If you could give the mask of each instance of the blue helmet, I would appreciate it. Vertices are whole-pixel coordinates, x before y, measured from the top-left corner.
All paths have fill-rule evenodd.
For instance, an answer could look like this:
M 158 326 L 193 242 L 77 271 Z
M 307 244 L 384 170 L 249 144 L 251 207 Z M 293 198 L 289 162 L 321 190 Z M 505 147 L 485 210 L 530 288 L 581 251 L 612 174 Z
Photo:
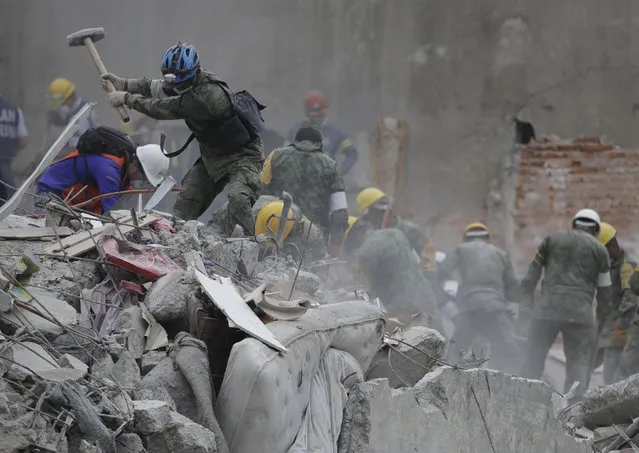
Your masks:
M 176 77 L 171 77 L 172 80 L 166 80 L 171 84 L 176 84 L 194 77 L 200 67 L 200 58 L 194 46 L 186 43 L 178 42 L 178 44 L 171 47 L 163 54 L 161 71 L 163 75 L 171 74 Z

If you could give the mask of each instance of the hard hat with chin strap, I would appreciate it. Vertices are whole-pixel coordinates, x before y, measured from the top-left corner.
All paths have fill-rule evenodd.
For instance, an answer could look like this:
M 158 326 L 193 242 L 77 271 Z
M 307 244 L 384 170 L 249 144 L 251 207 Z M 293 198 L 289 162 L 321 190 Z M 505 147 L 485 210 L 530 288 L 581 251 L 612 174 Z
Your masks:
M 605 222 L 600 223 L 599 239 L 602 245 L 607 245 L 616 235 L 616 229 L 611 225 Z
M 170 159 L 164 155 L 159 145 L 153 144 L 149 144 L 138 147 L 136 151 L 136 155 L 142 167 L 144 173 L 151 184 L 156 187 L 165 179 L 168 174 Z
M 283 200 L 274 200 L 265 204 L 260 210 L 255 221 L 255 235 L 264 234 L 274 237 L 278 229 L 284 205 Z M 289 209 L 288 214 L 288 219 L 284 230 L 283 239 L 286 239 L 292 230 L 295 222 L 292 209 Z
M 385 198 L 386 194 L 377 188 L 371 187 L 363 190 L 359 193 L 357 197 L 357 201 L 358 213 L 361 215 L 365 210 L 369 208 L 375 203 L 383 198 Z
M 57 108 L 63 105 L 75 91 L 75 85 L 67 79 L 62 78 L 58 78 L 53 81 L 48 88 L 48 92 L 47 96 L 49 100 L 50 106 L 53 108 Z

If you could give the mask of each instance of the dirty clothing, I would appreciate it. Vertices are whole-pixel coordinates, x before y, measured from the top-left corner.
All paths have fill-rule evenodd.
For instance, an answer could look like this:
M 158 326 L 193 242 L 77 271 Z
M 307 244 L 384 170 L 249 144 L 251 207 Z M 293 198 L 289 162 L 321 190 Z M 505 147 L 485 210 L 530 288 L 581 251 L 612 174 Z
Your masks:
M 605 316 L 611 312 L 611 284 L 609 259 L 607 250 L 595 237 L 578 229 L 559 232 L 546 237 L 540 245 L 526 276 L 522 282 L 522 290 L 527 294 L 532 295 L 544 269 L 540 300 L 535 302 L 533 313 L 534 318 L 588 325 L 593 325 L 592 306 L 595 291 L 598 303 L 597 310 L 598 315 Z
M 439 276 L 440 282 L 454 279 L 453 274 L 455 270 L 459 271 L 460 279 L 460 285 L 456 297 L 459 310 L 464 311 L 482 310 L 487 311 L 507 311 L 507 302 L 518 302 L 518 283 L 510 260 L 506 252 L 491 244 L 482 240 L 460 243 L 450 252 L 439 266 Z
M 632 309 L 636 310 L 637 302 L 637 297 L 630 290 L 629 281 L 634 271 L 635 263 L 629 260 L 626 253 L 622 249 L 620 258 L 611 264 L 612 298 L 611 311 L 610 315 L 606 318 L 602 332 L 597 347 L 603 351 L 604 361 L 604 383 L 609 384 L 614 383 L 614 378 L 620 357 L 627 340 L 627 332 L 626 327 L 620 321 L 621 315 Z
M 616 371 L 614 380 L 617 381 L 625 380 L 632 375 L 639 373 L 639 325 L 633 323 L 628 329 L 628 339 L 619 359 L 619 363 Z
M 543 374 L 546 358 L 559 332 L 562 332 L 564 350 L 566 358 L 566 375 L 564 393 L 568 392 L 575 381 L 581 382 L 576 393 L 581 396 L 588 388 L 590 377 L 590 365 L 594 344 L 595 330 L 593 324 L 586 324 L 562 321 L 555 321 L 547 319 L 533 319 L 529 331 L 529 340 L 526 347 L 525 362 L 520 374 L 523 377 L 531 379 L 540 379 Z
M 593 297 L 596 293 L 598 303 L 597 308 L 598 317 L 606 317 L 610 312 L 612 291 L 611 286 L 609 256 L 606 248 L 593 236 L 586 232 L 574 229 L 555 233 L 545 238 L 540 245 L 536 254 L 522 283 L 522 291 L 532 297 L 543 269 L 544 276 L 539 300 L 534 301 L 533 318 L 529 333 L 526 359 L 521 376 L 538 379 L 542 374 L 546 357 L 558 333 L 562 332 L 566 357 L 566 392 L 576 380 L 581 382 L 576 394 L 582 395 L 588 387 L 595 332 L 592 309 Z
M 309 220 L 304 216 L 301 210 L 294 202 L 291 206 L 295 221 L 295 225 L 284 242 L 284 249 L 288 245 L 294 245 L 300 253 L 303 249 L 308 234 L 309 241 L 306 248 L 308 256 L 314 259 L 322 259 L 326 254 L 326 247 L 324 243 L 323 237 L 317 226 L 311 225 Z M 208 226 L 213 234 L 224 237 L 228 237 L 232 234 L 234 225 L 231 225 L 228 213 L 228 201 L 214 212 Z M 256 219 L 262 207 L 271 201 L 279 200 L 278 197 L 263 195 L 255 203 L 252 208 L 252 214 L 254 219 Z M 309 226 L 311 230 L 309 234 L 308 230 Z
M 259 173 L 263 162 L 263 147 L 259 136 L 244 145 L 231 146 L 233 138 L 225 135 L 223 128 L 233 117 L 234 111 L 226 84 L 210 73 L 202 72 L 197 79 L 192 89 L 180 95 L 163 86 L 163 80 L 138 79 L 128 81 L 127 88 L 131 95 L 126 102 L 129 107 L 155 119 L 161 120 L 184 119 L 187 126 L 194 134 L 200 146 L 201 157 L 183 180 L 183 189 L 179 195 L 174 208 L 174 214 L 185 220 L 197 219 L 207 208 L 228 182 L 229 186 L 229 214 L 235 223 L 240 224 L 248 234 L 253 234 L 254 229 L 251 213 L 251 207 L 260 195 Z
M 435 258 L 436 250 L 433 244 L 425 234 L 420 226 L 413 222 L 404 219 L 399 216 L 396 216 L 396 223 L 392 226 L 398 229 L 404 233 L 412 247 L 421 259 L 421 267 L 426 276 L 430 278 L 433 283 L 435 277 L 434 273 L 436 268 L 436 260 Z
M 453 273 L 458 270 L 460 278 L 460 285 L 456 296 L 459 313 L 455 319 L 455 337 L 456 341 L 452 357 L 456 359 L 461 358 L 461 354 L 469 349 L 473 340 L 479 335 L 489 341 L 491 349 L 490 357 L 495 367 L 504 371 L 513 372 L 517 369 L 518 351 L 514 339 L 514 333 L 507 302 L 518 300 L 518 283 L 510 260 L 506 252 L 482 239 L 458 244 L 439 266 L 438 278 L 440 283 L 454 279 Z
M 341 244 L 348 225 L 348 214 L 344 183 L 342 177 L 338 173 L 335 161 L 323 153 L 321 149 L 310 142 L 297 142 L 290 146 L 272 151 L 265 163 L 261 176 L 266 194 L 279 197 L 283 191 L 288 192 L 305 215 L 316 225 L 322 229 L 326 237 L 330 236 L 332 244 Z
M 340 166 L 339 172 L 342 176 L 348 173 L 355 164 L 358 158 L 358 153 L 352 141 L 341 129 L 338 125 L 331 122 L 326 122 L 320 125 L 323 140 L 322 149 L 328 156 L 337 161 L 339 155 L 343 154 L 344 158 Z M 289 146 L 294 142 L 294 138 L 300 127 L 305 122 L 300 122 L 289 129 L 286 139 L 285 146 Z
M 436 298 L 430 283 L 421 272 L 413 251 L 404 234 L 399 229 L 392 229 L 372 230 L 367 233 L 357 255 L 358 268 L 372 293 L 373 297 L 379 297 L 390 313 L 396 310 L 406 310 L 416 313 L 425 313 L 434 314 L 436 310 Z

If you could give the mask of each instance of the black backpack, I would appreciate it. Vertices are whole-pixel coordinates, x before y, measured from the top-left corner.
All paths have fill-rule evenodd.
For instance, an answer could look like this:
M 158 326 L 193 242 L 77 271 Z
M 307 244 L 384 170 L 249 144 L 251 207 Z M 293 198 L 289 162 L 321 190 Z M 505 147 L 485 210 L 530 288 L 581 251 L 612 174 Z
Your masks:
M 81 135 L 78 141 L 77 150 L 79 154 L 108 154 L 120 157 L 125 157 L 127 161 L 135 155 L 136 151 L 135 145 L 128 135 L 114 128 L 104 126 L 100 126 L 96 128 L 90 128 Z

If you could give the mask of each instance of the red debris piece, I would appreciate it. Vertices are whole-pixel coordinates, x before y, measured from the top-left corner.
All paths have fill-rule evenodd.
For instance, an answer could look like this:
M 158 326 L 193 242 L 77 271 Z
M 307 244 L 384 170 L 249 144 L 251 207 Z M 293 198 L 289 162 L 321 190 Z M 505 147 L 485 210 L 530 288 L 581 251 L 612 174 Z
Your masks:
M 135 273 L 140 276 L 150 280 L 156 280 L 162 276 L 174 272 L 181 272 L 183 269 L 158 249 L 148 246 L 141 246 L 117 239 L 110 236 L 105 236 L 100 242 L 104 257 L 107 262 L 123 268 Z
M 154 231 L 158 232 L 162 230 L 166 230 L 174 234 L 178 233 L 177 232 L 172 226 L 170 222 L 166 219 L 162 218 L 156 222 L 151 225 Z
M 146 294 L 147 291 L 145 287 L 139 284 L 130 281 L 124 280 L 120 281 L 120 286 L 125 289 L 129 290 L 138 294 L 142 295 Z

